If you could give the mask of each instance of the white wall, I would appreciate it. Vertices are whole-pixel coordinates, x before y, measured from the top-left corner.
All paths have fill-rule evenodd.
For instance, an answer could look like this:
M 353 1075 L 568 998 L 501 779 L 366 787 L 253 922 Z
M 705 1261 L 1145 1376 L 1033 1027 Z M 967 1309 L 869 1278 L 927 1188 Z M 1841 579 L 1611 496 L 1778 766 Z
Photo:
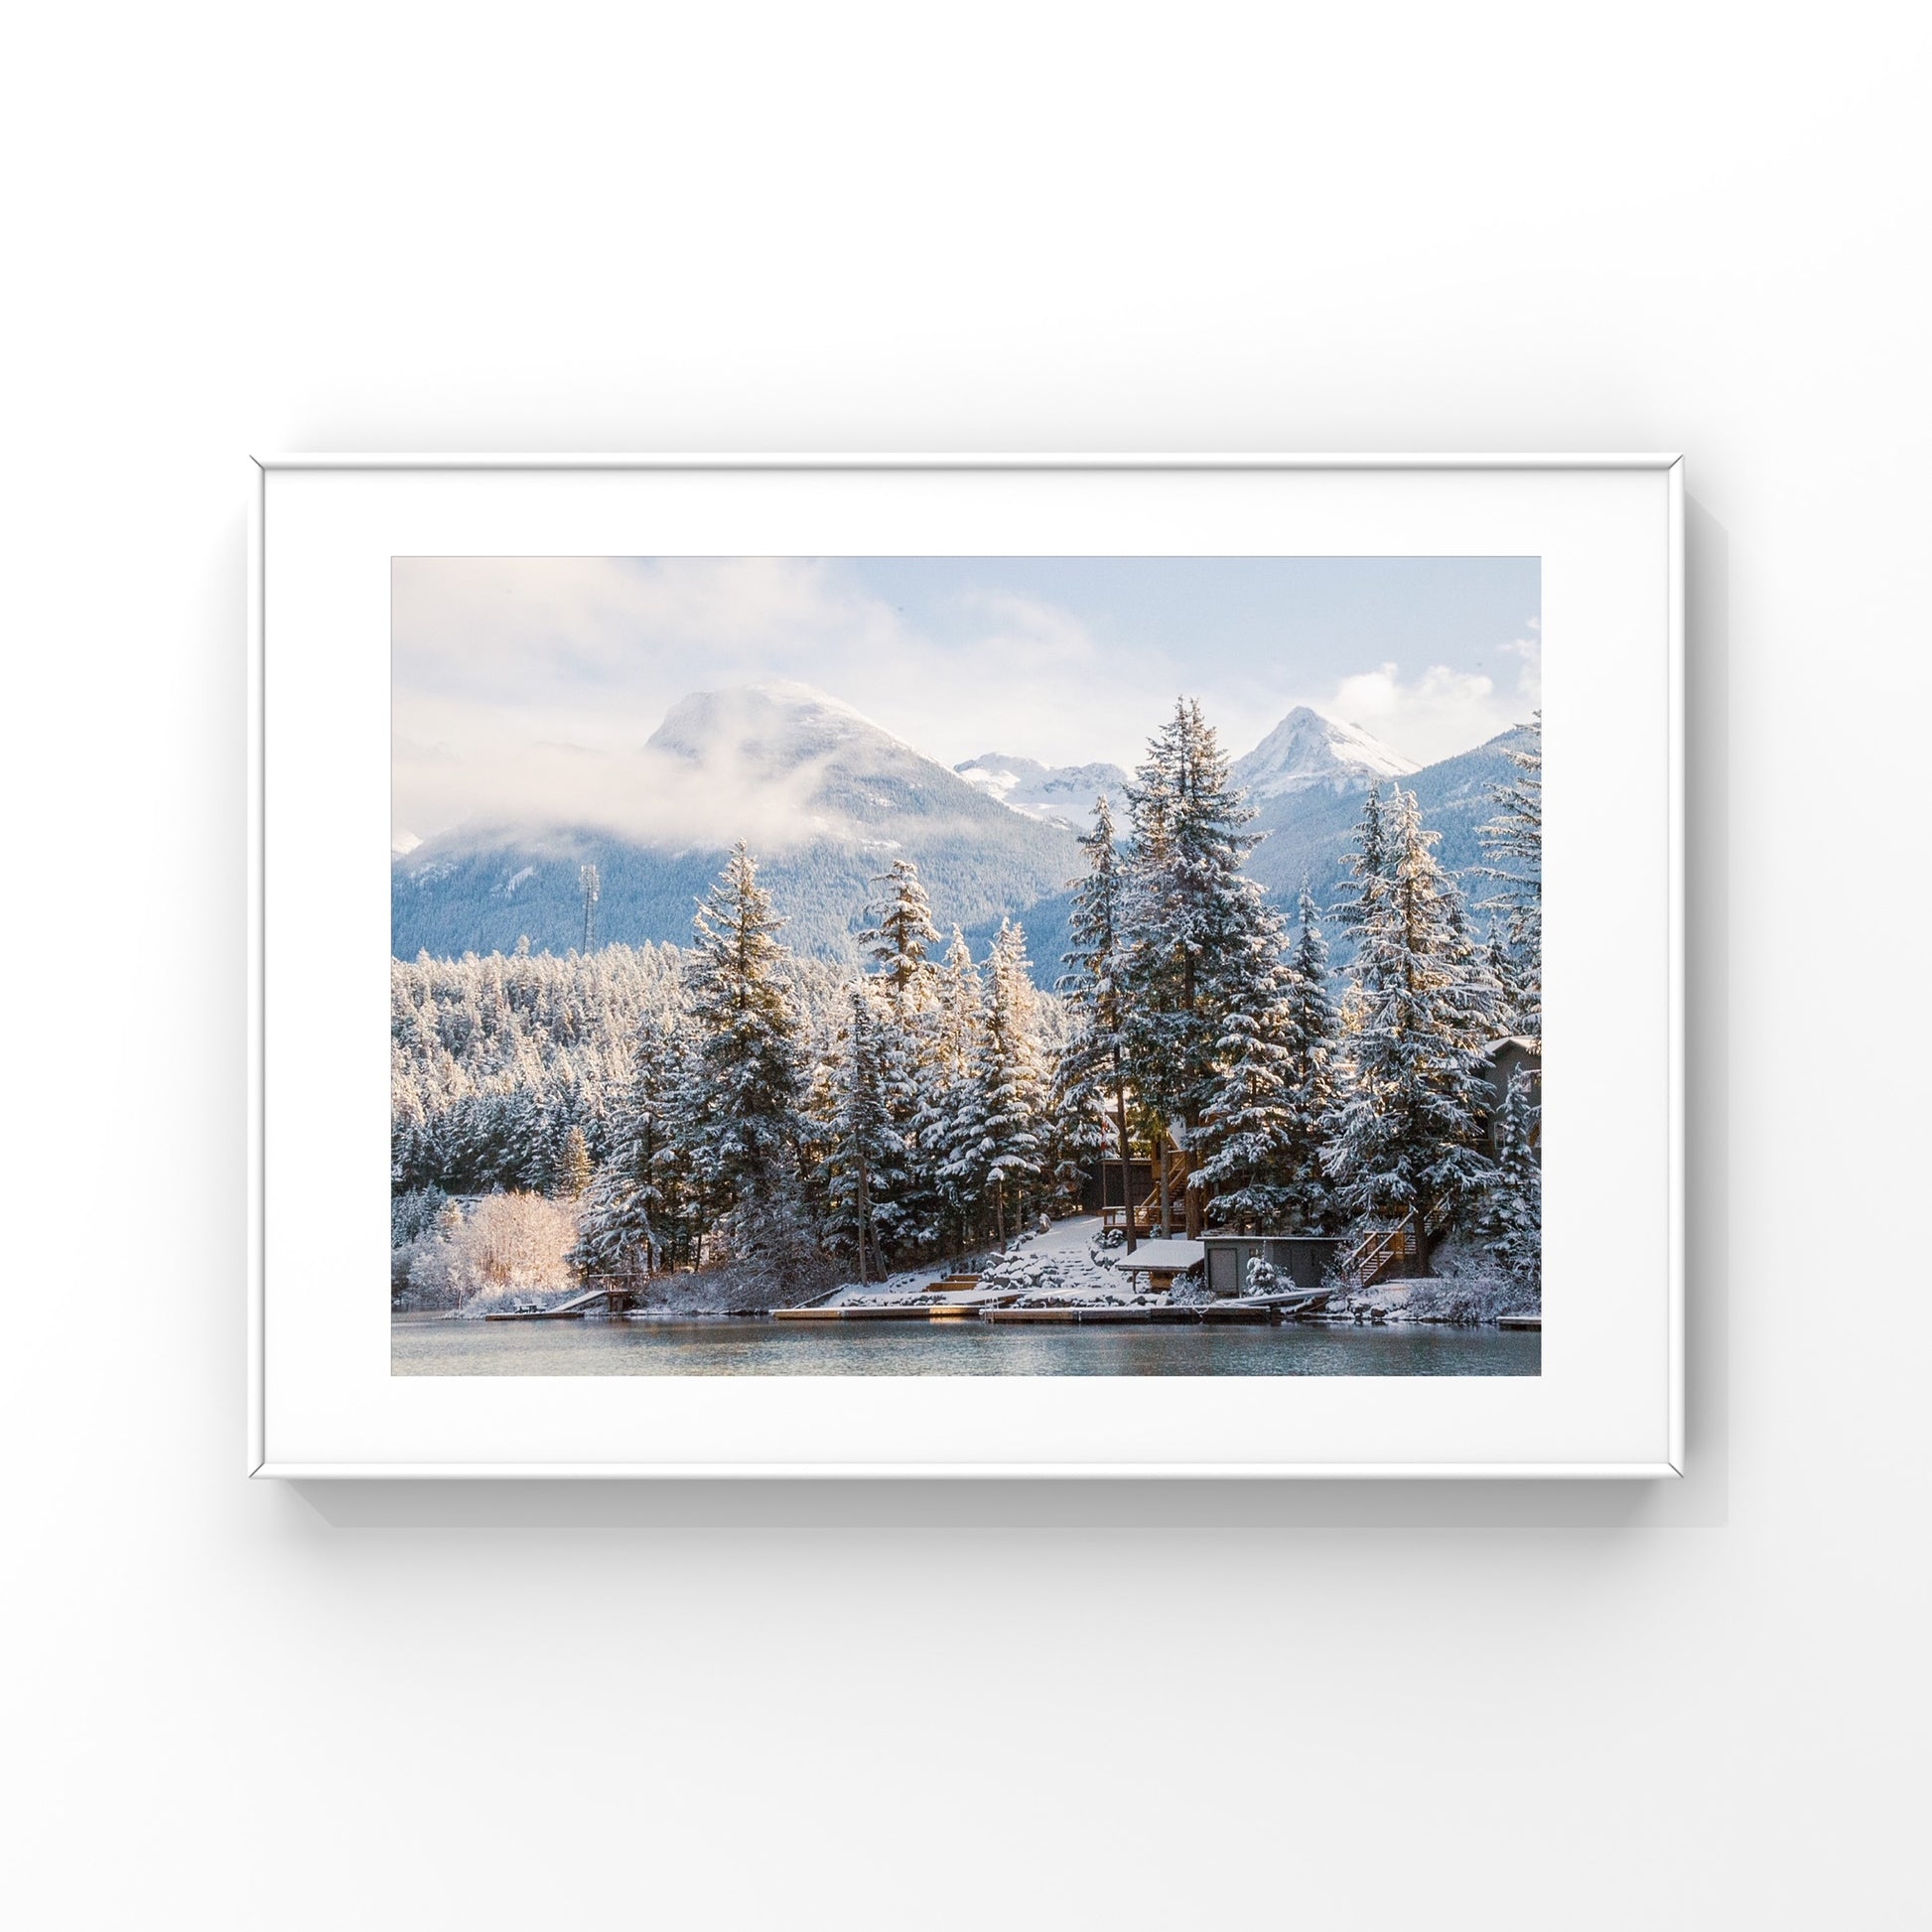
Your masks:
M 1904 1923 L 1923 1899 L 1926 1532 L 1922 866 L 1908 856 L 1927 729 L 1924 12 L 1699 7 L 1554 9 L 714 8 L 38 8 L 10 27 L 6 159 L 7 926 L 24 979 L 5 1049 L 11 1311 L 5 1332 L 8 1895 L 37 1926 L 1022 1925 L 1664 1926 Z M 250 450 L 561 448 L 1682 448 L 1692 466 L 1695 857 L 1692 1475 L 1673 1487 L 625 1489 L 274 1487 L 241 1479 L 243 455 Z

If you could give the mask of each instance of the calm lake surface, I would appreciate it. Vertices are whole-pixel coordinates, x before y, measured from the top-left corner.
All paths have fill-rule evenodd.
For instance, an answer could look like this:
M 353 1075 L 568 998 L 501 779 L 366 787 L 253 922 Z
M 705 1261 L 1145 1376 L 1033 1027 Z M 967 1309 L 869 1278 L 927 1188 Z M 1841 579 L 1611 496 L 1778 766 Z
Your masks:
M 392 1317 L 392 1373 L 400 1375 L 594 1376 L 642 1375 L 1122 1375 L 1538 1376 L 1541 1362 L 1541 1332 L 1438 1327 L 1219 1326 L 1021 1326 L 968 1322 L 793 1323 L 752 1319 L 522 1321 Z

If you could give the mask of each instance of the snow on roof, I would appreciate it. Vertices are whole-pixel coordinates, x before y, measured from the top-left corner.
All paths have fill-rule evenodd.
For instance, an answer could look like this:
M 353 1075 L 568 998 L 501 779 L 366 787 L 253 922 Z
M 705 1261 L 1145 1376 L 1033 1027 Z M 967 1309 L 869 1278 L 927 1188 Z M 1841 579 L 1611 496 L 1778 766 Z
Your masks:
M 1324 1234 L 1314 1230 L 1263 1230 L 1249 1233 L 1222 1228 L 1206 1231 L 1202 1240 L 1211 1243 L 1245 1243 L 1295 1241 L 1312 1241 L 1339 1242 L 1342 1236 Z
M 1203 1260 L 1205 1249 L 1201 1242 L 1182 1239 L 1156 1239 L 1141 1242 L 1133 1253 L 1122 1255 L 1114 1265 L 1122 1271 L 1139 1271 L 1181 1272 Z
M 1531 1054 L 1537 1054 L 1539 1050 L 1535 1041 L 1528 1036 L 1516 1035 L 1504 1035 L 1486 1042 L 1481 1050 L 1485 1057 L 1493 1057 L 1505 1046 L 1514 1045 Z

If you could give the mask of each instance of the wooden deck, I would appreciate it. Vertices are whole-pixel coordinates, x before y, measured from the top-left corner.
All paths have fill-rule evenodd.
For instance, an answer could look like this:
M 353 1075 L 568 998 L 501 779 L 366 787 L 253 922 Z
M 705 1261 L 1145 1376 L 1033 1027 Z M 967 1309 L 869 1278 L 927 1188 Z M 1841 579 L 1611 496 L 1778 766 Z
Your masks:
M 983 1310 L 982 1320 L 995 1323 L 1069 1323 L 1092 1324 L 1148 1322 L 1153 1311 L 1147 1306 L 1114 1308 L 1084 1305 L 1028 1308 L 1013 1307 Z
M 609 1307 L 611 1297 L 604 1288 L 597 1288 L 585 1292 L 547 1309 L 489 1311 L 483 1317 L 488 1321 L 565 1319 L 579 1319 L 595 1311 L 602 1311 Z
M 773 1319 L 802 1321 L 878 1320 L 924 1320 L 935 1311 L 928 1305 L 889 1305 L 831 1304 L 802 1308 L 778 1309 L 771 1311 Z

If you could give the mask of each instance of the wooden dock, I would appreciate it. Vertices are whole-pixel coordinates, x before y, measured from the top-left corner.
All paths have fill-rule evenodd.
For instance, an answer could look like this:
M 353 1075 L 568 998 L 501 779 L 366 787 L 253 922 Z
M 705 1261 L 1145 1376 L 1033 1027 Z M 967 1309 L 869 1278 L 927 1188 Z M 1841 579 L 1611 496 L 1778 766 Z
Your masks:
M 1272 1325 L 1322 1305 L 1326 1294 L 1306 1294 L 1176 1305 L 1156 1302 L 1138 1305 L 1053 1304 L 1024 1307 L 996 1300 L 903 1304 L 835 1304 L 770 1311 L 771 1319 L 795 1322 L 920 1321 L 954 1323 L 1097 1325 L 1128 1324 L 1191 1325 L 1205 1322 L 1257 1325 Z
M 989 1308 L 981 1311 L 981 1319 L 994 1323 L 1026 1323 L 1031 1322 L 1095 1324 L 1148 1322 L 1153 1311 L 1148 1307 L 1110 1307 L 1086 1305 Z
M 1281 1309 L 1254 1300 L 1225 1300 L 1201 1305 L 1199 1311 L 1204 1321 L 1227 1324 L 1273 1325 L 1281 1320 Z
M 832 1304 L 810 1307 L 772 1310 L 773 1319 L 803 1321 L 923 1320 L 936 1311 L 928 1305 L 891 1305 Z
M 1520 1314 L 1505 1314 L 1497 1317 L 1497 1325 L 1499 1329 L 1512 1330 L 1529 1330 L 1540 1331 L 1542 1324 L 1540 1313 L 1536 1315 Z

